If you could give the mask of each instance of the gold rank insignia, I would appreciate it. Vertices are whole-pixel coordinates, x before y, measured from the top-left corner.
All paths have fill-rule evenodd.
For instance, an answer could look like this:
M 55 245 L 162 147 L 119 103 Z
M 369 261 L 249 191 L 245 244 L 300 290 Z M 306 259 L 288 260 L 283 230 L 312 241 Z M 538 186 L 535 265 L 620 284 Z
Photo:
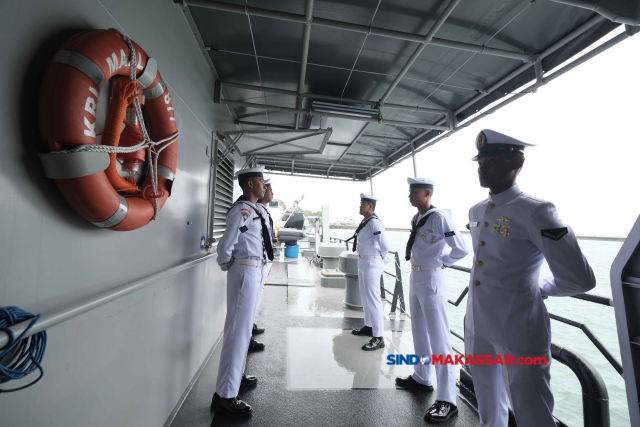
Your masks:
M 501 227 L 503 227 L 503 231 L 500 233 L 505 237 L 509 235 L 510 235 L 509 230 L 511 227 L 512 226 L 507 226 L 505 225 Z
M 365 229 L 365 232 L 369 232 L 369 225 L 367 225 Z
M 510 219 L 506 217 L 503 216 L 503 217 L 498 218 L 497 220 L 501 222 L 506 222 L 510 221 Z
M 422 233 L 421 235 L 421 239 L 424 240 L 426 240 L 426 233 Z
M 493 227 L 492 234 L 499 234 L 500 232 L 500 224 L 494 224 Z
M 433 233 L 433 231 L 429 229 L 426 229 L 426 232 L 431 233 Z
M 482 132 L 480 132 L 477 138 L 476 143 L 477 149 L 480 150 L 486 143 L 486 137 L 484 133 Z
M 431 243 L 435 243 L 436 241 L 436 237 L 434 234 L 432 237 Z

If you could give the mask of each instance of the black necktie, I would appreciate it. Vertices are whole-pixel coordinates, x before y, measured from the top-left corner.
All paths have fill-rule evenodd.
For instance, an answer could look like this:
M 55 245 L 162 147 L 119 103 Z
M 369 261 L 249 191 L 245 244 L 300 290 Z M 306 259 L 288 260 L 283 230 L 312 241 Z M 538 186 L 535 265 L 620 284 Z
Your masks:
M 274 258 L 273 249 L 271 240 L 271 236 L 269 234 L 269 230 L 267 227 L 266 222 L 264 218 L 257 209 L 254 208 L 254 210 L 259 217 L 261 222 L 262 230 L 263 246 L 266 251 L 268 259 L 272 262 Z
M 366 225 L 371 219 L 375 218 L 377 219 L 376 213 L 372 215 L 366 219 L 361 222 L 353 236 L 344 242 L 348 242 L 353 239 L 354 241 L 352 247 L 352 251 L 355 252 L 357 247 L 357 242 L 358 234 Z
M 272 237 L 273 235 L 273 222 L 272 218 L 270 214 L 266 208 L 265 206 L 265 210 L 267 214 L 270 226 L 271 234 Z
M 415 221 L 412 221 L 412 229 L 410 235 L 409 240 L 407 244 L 405 258 L 408 262 L 411 258 L 411 250 L 415 240 L 417 234 L 417 230 L 423 226 L 427 220 L 434 212 L 430 211 L 436 207 L 432 206 L 429 213 L 427 214 L 416 224 Z

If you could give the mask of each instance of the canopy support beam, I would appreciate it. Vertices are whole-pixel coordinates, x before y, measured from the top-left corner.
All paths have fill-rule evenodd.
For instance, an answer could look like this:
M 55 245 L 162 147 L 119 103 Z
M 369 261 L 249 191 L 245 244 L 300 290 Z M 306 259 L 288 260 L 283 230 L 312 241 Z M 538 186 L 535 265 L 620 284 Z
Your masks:
M 237 101 L 226 100 L 221 98 L 219 101 L 221 104 L 266 110 L 267 111 L 279 111 L 304 114 L 311 116 L 330 117 L 383 124 L 402 127 L 423 129 L 446 130 L 450 129 L 446 126 L 422 123 L 398 121 L 385 119 L 380 119 L 369 117 L 360 117 L 342 114 L 323 112 L 316 112 L 312 110 L 306 111 L 306 110 L 287 107 Z
M 307 62 L 308 58 L 311 27 L 313 7 L 314 0 L 306 0 L 305 13 L 305 25 L 303 37 L 302 56 L 299 80 L 298 89 L 298 94 L 296 104 L 299 110 L 302 106 L 302 102 L 305 85 Z M 299 121 L 300 115 L 299 112 L 296 116 L 296 121 L 295 128 L 299 129 Z
M 211 0 L 173 0 L 183 4 L 245 15 L 256 16 L 307 24 L 306 16 L 291 13 L 234 4 Z M 424 35 L 391 30 L 369 26 L 319 18 L 315 18 L 311 24 L 320 26 L 382 37 L 397 39 L 420 43 L 424 42 Z M 477 45 L 438 38 L 434 37 L 430 44 L 442 47 L 513 59 L 523 61 L 531 61 L 531 53 L 513 51 L 488 47 L 483 45 Z

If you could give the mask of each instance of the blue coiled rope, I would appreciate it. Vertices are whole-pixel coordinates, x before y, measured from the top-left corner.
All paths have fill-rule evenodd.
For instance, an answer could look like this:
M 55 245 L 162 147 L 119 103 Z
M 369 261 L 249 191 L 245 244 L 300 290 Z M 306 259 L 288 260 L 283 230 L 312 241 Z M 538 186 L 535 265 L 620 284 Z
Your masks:
M 12 392 L 24 389 L 38 382 L 43 377 L 43 370 L 41 364 L 45 352 L 47 340 L 46 331 L 39 332 L 29 337 L 25 338 L 24 337 L 39 319 L 40 315 L 36 316 L 17 307 L 10 306 L 0 308 L 0 331 L 6 332 L 10 337 L 9 344 L 1 350 L 0 357 L 0 384 L 13 380 L 21 379 L 38 370 L 40 371 L 40 376 L 32 382 L 24 386 L 12 389 L 0 389 L 0 393 L 7 392 Z M 16 339 L 9 327 L 32 318 L 34 320 L 25 331 Z

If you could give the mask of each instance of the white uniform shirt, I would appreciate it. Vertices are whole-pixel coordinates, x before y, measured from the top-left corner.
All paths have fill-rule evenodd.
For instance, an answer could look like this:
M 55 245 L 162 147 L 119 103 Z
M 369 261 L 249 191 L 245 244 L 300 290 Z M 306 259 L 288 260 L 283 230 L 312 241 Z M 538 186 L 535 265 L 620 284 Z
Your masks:
M 424 215 L 416 214 L 412 220 L 412 226 L 420 221 L 427 214 L 433 213 L 422 227 L 417 230 L 415 240 L 411 250 L 411 265 L 439 268 L 443 266 L 450 266 L 467 255 L 468 250 L 464 241 L 453 221 L 446 212 L 433 208 L 426 212 Z
M 549 348 L 551 335 L 549 316 L 543 301 L 548 296 L 570 296 L 585 292 L 596 286 L 593 272 L 581 251 L 574 233 L 560 219 L 553 204 L 523 193 L 516 184 L 507 191 L 494 195 L 472 207 L 469 215 L 474 254 L 474 265 L 471 273 L 465 325 L 473 333 L 477 334 L 494 343 L 520 350 L 545 351 Z M 540 268 L 545 257 L 554 277 L 539 279 Z
M 261 203 L 256 203 L 256 206 L 262 215 L 265 220 L 266 226 L 267 226 L 272 243 L 273 243 L 273 238 L 274 234 L 272 229 L 271 227 L 270 214 L 265 205 Z
M 263 260 L 265 256 L 264 251 L 262 233 L 262 227 L 260 219 L 252 207 L 253 205 L 247 201 L 239 201 L 227 212 L 226 223 L 226 230 L 219 243 L 217 248 L 218 254 L 217 260 L 218 264 L 229 263 L 232 258 L 241 259 L 248 259 Z
M 385 231 L 385 227 L 377 217 L 371 219 L 363 229 L 358 233 L 356 250 L 359 255 L 364 256 L 379 256 L 384 259 L 387 255 L 389 248 L 386 238 Z

